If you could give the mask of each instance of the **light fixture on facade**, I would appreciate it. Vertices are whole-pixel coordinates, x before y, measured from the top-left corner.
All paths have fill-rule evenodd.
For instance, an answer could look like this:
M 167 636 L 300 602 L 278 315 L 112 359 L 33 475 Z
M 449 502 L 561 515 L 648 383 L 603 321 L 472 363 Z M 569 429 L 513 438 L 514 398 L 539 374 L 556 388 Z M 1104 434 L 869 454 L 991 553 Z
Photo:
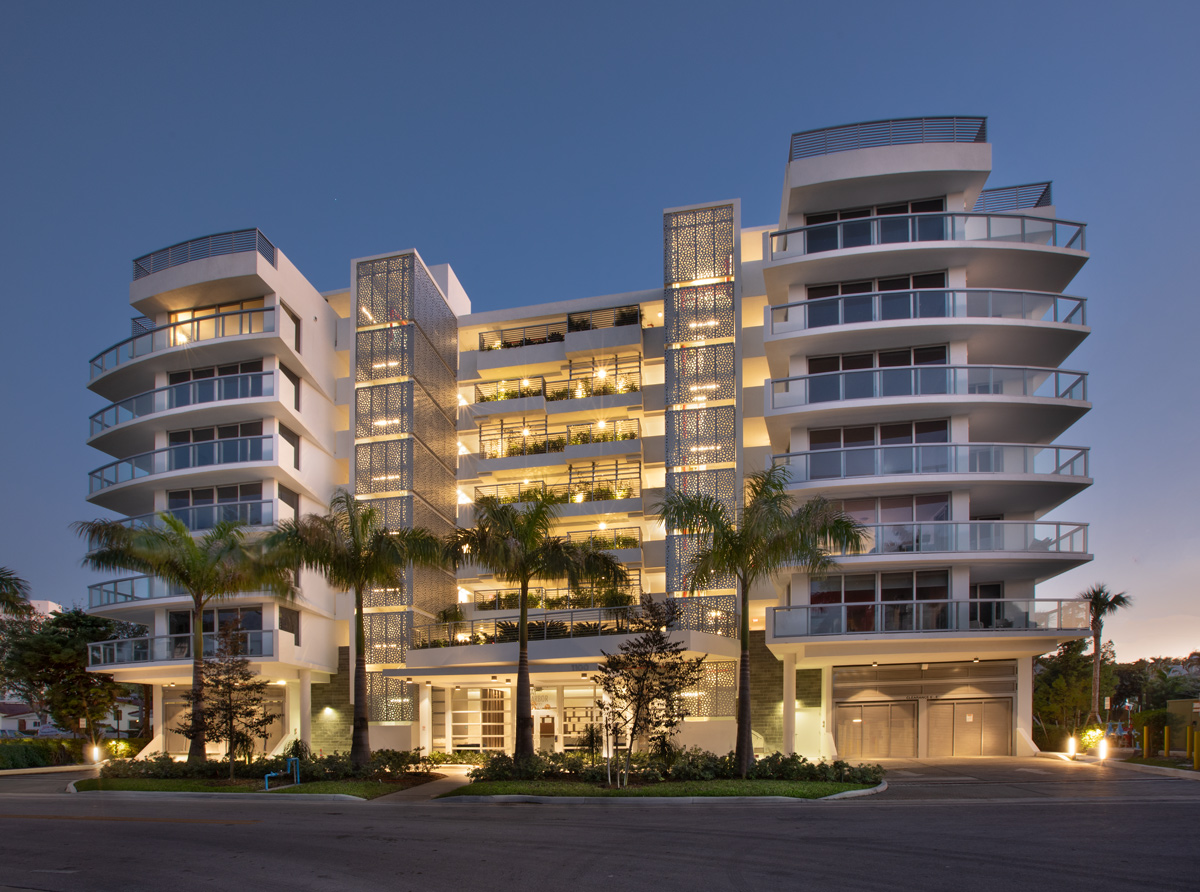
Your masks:
M 601 368 L 596 371 L 595 377 L 601 379 L 605 378 L 607 373 L 605 368 Z
M 529 380 L 526 378 L 521 380 L 521 386 L 524 387 L 528 387 L 529 385 Z
M 490 677 L 492 681 L 496 681 L 498 676 L 494 675 Z
M 607 526 L 606 522 L 603 521 L 599 522 L 598 527 L 601 530 L 606 530 Z
M 383 361 L 372 364 L 372 368 L 374 369 L 393 368 L 399 366 L 399 361 Z
M 972 662 L 975 663 L 979 663 L 979 659 L 977 656 L 973 658 Z
M 588 674 L 586 672 L 582 672 L 581 674 L 581 678 L 586 680 L 588 678 Z
M 524 427 L 526 428 L 523 428 L 522 435 L 526 437 L 530 436 L 530 430 L 528 427 Z
M 331 706 L 326 706 L 323 710 L 323 715 L 333 715 L 334 711 Z
M 284 686 L 286 685 L 286 681 L 284 680 L 279 680 L 274 683 L 279 686 Z
M 464 406 L 468 405 L 466 398 L 460 394 L 458 397 L 458 402 L 459 406 Z
M 872 662 L 872 667 L 875 668 L 878 666 L 877 660 Z
M 598 420 L 597 425 L 598 429 L 606 429 L 606 420 Z

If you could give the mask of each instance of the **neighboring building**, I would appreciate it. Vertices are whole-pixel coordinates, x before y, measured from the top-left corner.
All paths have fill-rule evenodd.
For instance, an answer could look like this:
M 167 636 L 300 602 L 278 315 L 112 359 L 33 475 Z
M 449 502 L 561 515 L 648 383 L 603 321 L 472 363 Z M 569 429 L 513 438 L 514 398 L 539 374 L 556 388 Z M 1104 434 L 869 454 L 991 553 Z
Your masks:
M 686 597 L 685 562 L 695 543 L 662 528 L 651 510 L 669 488 L 709 493 L 732 505 L 746 472 L 786 464 L 796 498 L 829 497 L 868 528 L 868 548 L 823 581 L 797 573 L 762 584 L 751 594 L 754 737 L 761 748 L 849 758 L 1030 753 L 1032 657 L 1087 632 L 1087 615 L 1076 602 L 1034 601 L 1035 583 L 1089 560 L 1086 524 L 1045 521 L 1043 515 L 1089 485 L 1088 450 L 1054 442 L 1088 409 L 1085 374 L 1059 368 L 1087 334 L 1084 299 L 1062 295 L 1086 259 L 1083 225 L 1056 219 L 1048 184 L 984 190 L 992 160 L 983 117 L 885 121 L 793 135 L 778 227 L 742 228 L 737 200 L 666 210 L 663 220 L 664 281 L 662 288 L 475 314 L 450 267 L 427 267 L 414 250 L 354 261 L 352 288 L 320 296 L 257 229 L 196 240 L 135 260 L 131 302 L 141 314 L 131 338 L 93 359 L 91 388 L 115 403 L 93 416 L 91 443 L 117 459 L 92 473 L 91 501 L 149 523 L 154 510 L 171 510 L 198 530 L 222 515 L 260 526 L 321 508 L 340 484 L 378 505 L 391 526 L 421 525 L 441 534 L 470 521 L 479 495 L 517 501 L 532 488 L 562 497 L 561 534 L 603 543 L 631 569 L 631 590 L 534 592 L 530 653 L 537 735 L 543 748 L 570 748 L 597 714 L 590 673 L 617 641 L 636 597 L 679 598 L 686 649 L 710 658 L 680 741 L 724 752 L 732 747 L 738 637 L 733 586 Z M 443 749 L 512 749 L 515 592 L 468 566 L 459 575 L 414 571 L 400 590 L 371 593 L 366 604 L 373 745 Z M 272 746 L 297 735 L 326 750 L 348 746 L 349 601 L 306 572 L 296 605 L 248 595 L 220 608 L 241 623 L 260 672 L 278 680 L 285 715 Z M 190 675 L 186 601 L 146 579 L 93 585 L 91 609 L 153 626 L 154 638 L 94 645 L 93 666 L 156 688 L 156 728 L 180 707 L 172 689 Z
M 12 701 L 0 702 L 0 736 L 10 737 L 19 736 L 23 737 L 36 735 L 41 725 L 41 721 L 28 705 L 22 702 Z

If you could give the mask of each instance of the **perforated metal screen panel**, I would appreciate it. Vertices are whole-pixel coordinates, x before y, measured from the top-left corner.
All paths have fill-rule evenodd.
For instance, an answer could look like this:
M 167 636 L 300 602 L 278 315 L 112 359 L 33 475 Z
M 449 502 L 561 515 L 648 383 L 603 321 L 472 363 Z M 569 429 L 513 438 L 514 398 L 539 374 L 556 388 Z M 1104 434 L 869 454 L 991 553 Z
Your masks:
M 364 616 L 368 647 L 366 656 L 368 663 L 373 665 L 386 664 L 394 665 L 403 664 L 406 654 L 410 614 L 405 610 L 385 613 L 371 613 Z
M 711 284 L 664 289 L 664 322 L 666 329 L 666 340 L 670 343 L 684 343 L 705 339 L 733 337 L 735 333 L 734 285 L 731 281 Z
M 381 671 L 367 673 L 368 701 L 369 720 L 373 722 L 409 722 L 416 721 L 418 688 L 416 684 L 408 684 L 398 677 L 384 675 Z
M 672 468 L 688 465 L 715 463 L 733 463 L 736 459 L 737 436 L 735 406 L 722 406 L 713 408 L 680 410 L 668 413 L 666 428 L 666 465 Z
M 665 355 L 668 366 L 665 377 L 669 383 L 666 402 L 670 404 L 684 404 L 696 402 L 701 399 L 712 400 L 735 399 L 735 387 L 734 346 L 731 342 L 712 345 L 668 350 Z
M 669 284 L 734 275 L 733 254 L 735 237 L 733 207 L 728 204 L 714 207 L 681 211 L 664 215 L 664 283 Z

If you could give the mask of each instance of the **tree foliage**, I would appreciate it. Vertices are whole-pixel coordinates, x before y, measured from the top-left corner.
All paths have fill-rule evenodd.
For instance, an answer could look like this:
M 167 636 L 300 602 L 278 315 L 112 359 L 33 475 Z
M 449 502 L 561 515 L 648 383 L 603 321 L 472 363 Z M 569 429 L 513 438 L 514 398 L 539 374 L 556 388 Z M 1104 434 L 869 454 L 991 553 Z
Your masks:
M 1067 730 L 1072 737 L 1086 723 L 1092 702 L 1093 664 L 1091 656 L 1085 653 L 1089 642 L 1085 639 L 1078 639 L 1062 644 L 1055 654 L 1039 658 L 1035 674 L 1033 704 L 1034 714 L 1043 726 L 1056 726 Z M 1115 652 L 1111 642 L 1106 642 L 1101 649 L 1101 670 L 1099 696 L 1111 696 L 1116 689 Z
M 676 620 L 676 608 L 669 602 L 645 601 L 639 615 L 631 620 L 631 631 L 635 636 L 620 644 L 616 654 L 605 653 L 595 680 L 604 693 L 601 705 L 610 724 L 626 738 L 625 775 L 627 785 L 633 746 L 637 740 L 647 736 L 669 738 L 689 713 L 685 692 L 697 685 L 702 677 L 704 658 L 685 658 L 683 642 L 671 638 L 671 630 Z
M 282 717 L 281 713 L 268 712 L 265 695 L 270 684 L 251 669 L 250 662 L 244 654 L 243 639 L 231 625 L 226 625 L 217 635 L 215 653 L 203 661 L 204 684 L 203 691 L 204 705 L 199 723 L 195 718 L 195 702 L 193 690 L 184 693 L 185 702 L 192 708 L 181 717 L 181 723 L 176 730 L 190 740 L 197 734 L 203 742 L 226 743 L 231 780 L 234 776 L 234 762 L 239 755 L 248 762 L 253 758 L 256 740 L 265 739 L 273 722 Z
M 0 614 L 6 614 L 10 616 L 21 616 L 31 614 L 34 610 L 29 603 L 30 587 L 27 581 L 20 577 L 13 571 L 6 567 L 0 567 Z
M 1114 594 L 1101 582 L 1090 587 L 1080 594 L 1079 598 L 1087 604 L 1093 640 L 1093 677 L 1091 685 L 1092 699 L 1088 719 L 1100 722 L 1100 709 L 1102 658 L 1101 638 L 1105 619 L 1120 610 L 1132 606 L 1132 598 L 1123 592 Z

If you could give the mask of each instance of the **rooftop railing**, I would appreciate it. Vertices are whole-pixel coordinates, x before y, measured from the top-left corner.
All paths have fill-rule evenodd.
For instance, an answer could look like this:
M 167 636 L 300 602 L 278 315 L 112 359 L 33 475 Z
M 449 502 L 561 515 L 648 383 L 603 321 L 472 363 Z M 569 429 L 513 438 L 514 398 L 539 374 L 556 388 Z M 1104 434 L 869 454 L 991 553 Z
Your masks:
M 1089 451 L 1085 448 L 1062 446 L 972 443 L 968 444 L 911 444 L 820 450 L 773 455 L 773 464 L 788 466 L 792 482 L 844 479 L 863 477 L 917 474 L 998 474 L 1043 475 L 1049 477 L 1087 477 Z
M 862 148 L 908 144 L 937 143 L 987 143 L 987 117 L 949 117 L 924 117 L 884 120 L 859 123 L 793 133 L 790 143 L 789 161 Z
M 131 337 L 120 342 L 90 360 L 90 380 L 123 364 L 153 353 L 206 340 L 275 331 L 275 307 L 266 307 L 216 314 L 170 324 Z
M 778 409 L 831 402 L 892 397 L 978 396 L 1024 397 L 1078 401 L 1087 401 L 1087 373 L 1057 369 L 975 365 L 961 366 L 930 365 L 926 366 L 879 368 L 799 376 L 772 380 L 772 408 Z
M 982 190 L 972 210 L 976 213 L 990 213 L 1010 211 L 1029 208 L 1052 206 L 1052 185 L 1050 181 L 1016 186 L 995 188 Z
M 1003 242 L 1080 250 L 1086 250 L 1085 238 L 1086 224 L 1018 214 L 951 214 L 936 212 L 932 213 L 886 215 L 815 224 L 770 233 L 770 260 L 774 260 L 866 246 L 944 241 L 967 242 Z
M 610 422 L 605 421 L 575 424 L 556 429 L 543 430 L 515 425 L 498 431 L 480 432 L 480 455 L 486 459 L 490 459 L 564 452 L 568 446 L 574 446 L 636 440 L 640 435 L 640 421 L 627 419 Z
M 1087 555 L 1087 524 L 1061 522 L 993 521 L 930 521 L 916 522 L 865 524 L 863 549 L 858 552 L 838 552 L 842 556 L 869 555 L 976 553 L 1052 554 Z
M 180 635 L 153 636 L 97 642 L 89 645 L 89 667 L 192 660 L 193 637 L 190 633 Z M 236 631 L 233 636 L 240 644 L 240 653 L 250 659 L 274 656 L 274 630 Z M 216 652 L 218 635 L 206 632 L 203 636 L 204 658 L 213 657 Z
M 133 280 L 135 281 L 148 275 L 193 261 L 215 256 L 256 251 L 273 266 L 277 265 L 276 248 L 257 228 L 216 234 L 183 242 L 140 257 L 133 261 Z
M 774 608 L 772 613 L 773 635 L 777 638 L 869 634 L 941 633 L 950 632 L 1082 632 L 1090 629 L 1086 604 L 1078 600 L 971 600 L 906 601 L 853 604 L 803 605 Z
M 567 333 L 630 325 L 640 325 L 641 319 L 639 304 L 620 307 L 569 314 L 566 319 L 535 325 L 481 332 L 479 336 L 479 350 L 486 351 L 519 347 L 564 341 Z
M 938 289 L 933 290 L 873 292 L 799 301 L 770 307 L 770 333 L 775 335 L 839 325 L 918 319 L 953 319 L 976 318 L 1001 319 L 1086 325 L 1086 299 L 1050 293 L 985 289 Z
M 114 426 L 165 411 L 215 402 L 274 395 L 275 371 L 265 371 L 245 374 L 220 376 L 171 385 L 142 393 L 110 405 L 91 416 L 89 436 L 94 436 Z
M 189 444 L 174 445 L 110 463 L 89 473 L 89 493 L 93 494 L 108 487 L 153 475 L 174 471 L 248 462 L 272 461 L 275 454 L 274 435 L 221 439 Z
M 641 612 L 640 606 L 625 606 L 556 612 L 542 615 L 528 623 L 528 638 L 529 642 L 586 638 L 631 633 L 632 622 Z M 478 620 L 420 625 L 413 628 L 411 649 L 508 643 L 518 641 L 518 625 L 516 620 Z M 685 604 L 689 600 L 700 602 L 706 599 L 678 599 L 676 621 L 671 629 L 700 631 L 732 638 L 737 638 L 737 622 L 733 611 L 722 607 Z

